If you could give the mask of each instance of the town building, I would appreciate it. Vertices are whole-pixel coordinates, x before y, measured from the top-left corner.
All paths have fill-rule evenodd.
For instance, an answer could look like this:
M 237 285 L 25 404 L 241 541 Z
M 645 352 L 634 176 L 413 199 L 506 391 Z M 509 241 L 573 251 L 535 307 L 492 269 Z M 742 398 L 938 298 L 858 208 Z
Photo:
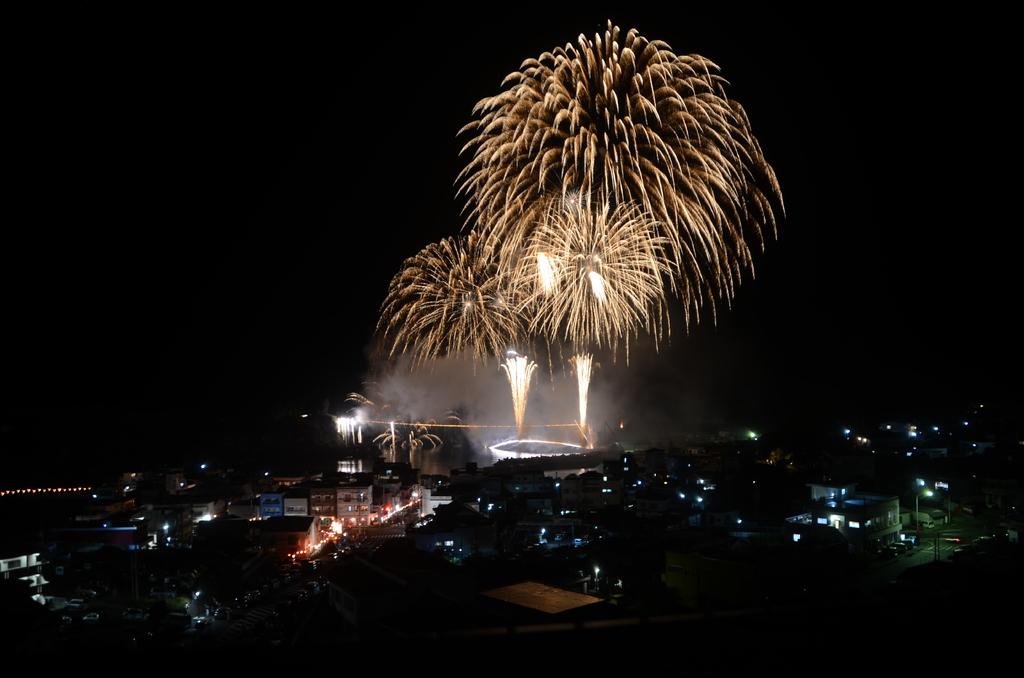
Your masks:
M 831 526 L 846 538 L 851 552 L 876 551 L 886 544 L 899 540 L 899 534 L 902 527 L 898 497 L 885 495 L 856 492 L 856 483 L 834 484 L 808 484 L 812 498 L 804 514 L 790 519 L 791 522 Z

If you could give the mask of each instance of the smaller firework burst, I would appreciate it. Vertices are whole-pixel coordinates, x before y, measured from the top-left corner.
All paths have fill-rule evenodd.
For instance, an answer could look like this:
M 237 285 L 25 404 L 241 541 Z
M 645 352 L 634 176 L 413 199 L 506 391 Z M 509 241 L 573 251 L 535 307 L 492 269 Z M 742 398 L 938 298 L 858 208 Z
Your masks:
M 511 278 L 516 284 L 515 298 L 519 300 L 521 312 L 530 318 L 528 328 L 552 341 L 569 341 L 578 351 L 593 348 L 615 348 L 645 330 L 659 340 L 669 327 L 666 314 L 664 280 L 672 276 L 673 266 L 664 249 L 667 242 L 658 232 L 657 224 L 636 204 L 624 204 L 613 208 L 608 203 L 594 204 L 586 194 L 550 200 L 544 219 L 535 228 Z
M 464 238 L 447 238 L 426 248 L 405 262 L 403 269 L 392 281 L 382 308 L 378 328 L 388 355 L 409 354 L 415 367 L 442 356 L 466 353 L 481 361 L 497 356 L 521 333 L 520 316 L 507 298 L 506 280 L 483 247 L 477 235 L 471 233 Z

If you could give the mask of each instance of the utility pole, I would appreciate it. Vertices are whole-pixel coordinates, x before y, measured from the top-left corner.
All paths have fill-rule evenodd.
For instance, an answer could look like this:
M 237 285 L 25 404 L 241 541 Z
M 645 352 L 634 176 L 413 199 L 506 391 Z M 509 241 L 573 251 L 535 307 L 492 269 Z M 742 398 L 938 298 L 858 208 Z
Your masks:
M 138 551 L 132 551 L 130 558 L 130 588 L 133 601 L 137 601 L 140 597 L 138 576 L 139 578 L 138 555 Z

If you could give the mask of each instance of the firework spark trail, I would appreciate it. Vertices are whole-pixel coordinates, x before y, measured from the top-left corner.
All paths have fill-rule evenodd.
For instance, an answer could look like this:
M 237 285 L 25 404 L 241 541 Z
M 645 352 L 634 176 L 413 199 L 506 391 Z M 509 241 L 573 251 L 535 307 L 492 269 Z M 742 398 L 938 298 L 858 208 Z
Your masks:
M 406 436 L 400 440 L 394 428 L 400 422 L 389 422 L 389 429 L 376 436 L 373 441 L 382 448 L 391 448 L 392 455 L 400 445 L 403 449 L 419 449 L 426 447 L 433 449 L 443 444 L 443 440 L 438 436 L 427 431 L 426 424 L 418 424 L 411 427 Z
M 425 422 L 410 422 L 394 421 L 395 426 L 408 426 L 432 428 L 434 427 L 443 428 L 476 429 L 506 429 L 514 427 L 507 424 L 442 424 L 431 421 Z M 577 428 L 577 423 L 568 423 L 564 424 L 537 424 L 534 426 L 545 428 Z M 367 420 L 366 423 L 379 424 L 388 424 L 392 422 L 378 420 Z
M 556 281 L 556 276 L 551 259 L 545 252 L 538 252 L 536 256 L 538 277 L 541 289 L 546 294 L 550 294 L 555 291 Z
M 592 355 L 588 353 L 582 353 L 574 356 L 571 360 L 574 367 L 577 379 L 579 412 L 578 424 L 581 436 L 588 447 L 592 447 L 591 438 L 587 421 L 588 393 L 592 370 Z
M 358 444 L 362 444 L 362 420 L 358 417 L 335 417 L 336 428 L 338 433 L 346 443 L 350 444 L 354 443 Z
M 398 445 L 398 440 L 395 429 L 395 422 L 389 422 L 389 426 L 388 430 L 379 434 L 373 439 L 373 443 L 378 444 L 383 451 L 386 448 L 390 448 L 392 455 L 396 452 Z
M 656 224 L 635 204 L 624 204 L 613 208 L 607 203 L 593 205 L 586 196 L 552 203 L 528 240 L 527 247 L 510 279 L 516 285 L 511 296 L 516 299 L 520 313 L 529 318 L 528 331 L 545 336 L 549 342 L 569 341 L 578 352 L 607 347 L 614 350 L 645 329 L 658 341 L 668 328 L 663 277 L 671 274 L 671 265 L 663 255 L 667 240 L 659 234 Z
M 533 361 L 528 361 L 527 357 L 510 353 L 504 363 L 500 366 L 507 376 L 511 389 L 517 434 L 521 438 L 524 433 L 524 420 L 530 383 L 536 365 Z
M 366 418 L 367 413 L 372 413 L 372 417 L 392 409 L 390 404 L 379 399 L 376 401 L 358 392 L 350 392 L 346 398 L 346 402 L 352 403 L 356 406 L 350 409 L 350 418 L 354 418 L 359 424 L 356 433 L 357 443 L 362 444 L 362 424 L 367 423 L 387 423 L 368 419 Z
M 542 217 L 549 204 L 573 194 L 593 196 L 596 202 L 637 202 L 655 219 L 668 242 L 665 254 L 674 266 L 670 284 L 683 303 L 687 326 L 706 301 L 715 315 L 715 298 L 732 299 L 743 270 L 753 270 L 750 241 L 763 249 L 766 234 L 775 236 L 777 211 L 783 212 L 781 192 L 772 168 L 765 159 L 743 107 L 726 95 L 727 83 L 716 64 L 698 55 L 676 55 L 665 42 L 644 38 L 635 28 L 624 32 L 609 22 L 606 32 L 589 38 L 581 34 L 576 41 L 529 59 L 504 79 L 501 92 L 475 104 L 474 119 L 459 132 L 469 137 L 461 152 L 472 155 L 457 180 L 459 194 L 466 197 L 466 225 L 477 224 L 489 247 L 502 251 L 502 261 L 513 261 Z
M 461 238 L 448 238 L 428 246 L 415 256 L 406 260 L 401 271 L 392 281 L 382 307 L 377 330 L 384 338 L 386 354 L 409 353 L 415 367 L 442 356 L 468 352 L 477 360 L 483 361 L 500 354 L 521 333 L 520 317 L 503 293 L 506 283 L 475 233 Z

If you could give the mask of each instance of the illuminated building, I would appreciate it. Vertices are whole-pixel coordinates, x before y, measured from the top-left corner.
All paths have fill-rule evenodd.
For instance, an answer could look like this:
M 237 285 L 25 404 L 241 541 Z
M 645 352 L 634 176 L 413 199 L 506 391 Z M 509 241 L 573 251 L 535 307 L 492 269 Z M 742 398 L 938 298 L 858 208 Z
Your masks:
M 4 557 L 0 557 L 0 579 L 5 580 L 15 579 L 25 582 L 29 587 L 32 593 L 32 599 L 41 604 L 45 604 L 45 599 L 43 595 L 43 586 L 48 583 L 42 574 L 42 566 L 44 562 L 39 553 L 33 552 L 22 555 L 12 556 L 5 553 Z
M 284 515 L 284 494 L 279 492 L 267 492 L 259 494 L 259 515 L 261 519 L 267 519 Z
M 811 501 L 805 513 L 789 521 L 833 527 L 846 538 L 851 552 L 873 551 L 884 545 L 898 540 L 901 527 L 899 497 L 856 492 L 856 483 L 840 484 L 807 484 L 811 491 Z
M 356 482 L 339 484 L 336 491 L 337 501 L 337 518 L 345 527 L 352 526 L 365 526 L 371 524 L 373 517 L 373 499 L 374 495 L 372 483 L 361 482 Z
M 304 488 L 290 488 L 285 492 L 283 500 L 284 516 L 305 516 L 310 514 L 309 507 L 310 501 L 309 497 L 310 493 L 308 489 Z
M 338 489 L 334 484 L 329 485 L 325 484 L 323 485 L 316 485 L 310 488 L 310 511 L 312 515 L 321 519 L 321 526 L 328 525 L 337 517 L 338 507 Z

